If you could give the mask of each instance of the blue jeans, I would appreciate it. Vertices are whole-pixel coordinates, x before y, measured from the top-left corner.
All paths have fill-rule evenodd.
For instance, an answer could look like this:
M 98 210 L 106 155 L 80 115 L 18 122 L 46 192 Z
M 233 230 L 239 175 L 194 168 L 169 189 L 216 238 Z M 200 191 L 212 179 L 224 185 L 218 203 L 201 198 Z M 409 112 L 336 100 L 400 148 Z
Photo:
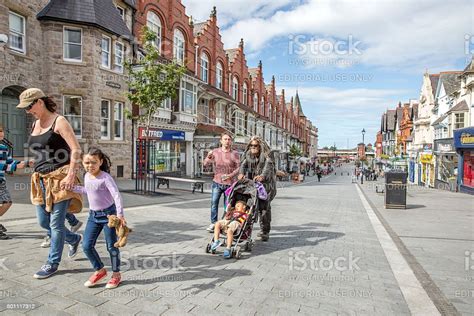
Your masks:
M 70 226 L 76 226 L 79 221 L 75 216 L 74 214 L 67 212 L 66 211 L 66 216 L 65 218 L 68 222 Z M 51 232 L 49 229 L 47 232 L 47 236 L 51 237 Z
M 113 204 L 106 209 L 97 211 L 90 210 L 86 227 L 84 233 L 83 250 L 95 270 L 97 271 L 103 268 L 104 266 L 95 248 L 96 242 L 102 230 L 104 230 L 104 232 L 107 248 L 110 255 L 112 270 L 114 272 L 120 272 L 120 254 L 118 248 L 114 247 L 114 243 L 117 242 L 117 237 L 115 228 L 110 228 L 107 226 L 108 220 L 107 215 L 116 215 L 116 209 L 115 204 Z
M 229 186 L 230 185 L 227 185 L 219 184 L 213 181 L 211 189 L 212 189 L 211 198 L 211 223 L 213 224 L 218 221 L 218 211 L 220 199 L 221 195 L 224 194 L 224 210 L 225 209 L 227 205 L 227 198 L 224 193 L 225 191 Z
M 46 211 L 46 205 L 37 205 L 36 208 L 39 225 L 51 234 L 51 244 L 48 257 L 48 263 L 53 264 L 58 264 L 60 263 L 65 241 L 70 244 L 74 244 L 78 242 L 80 237 L 79 235 L 71 232 L 65 227 L 65 219 L 70 200 L 67 200 L 54 204 L 50 213 Z

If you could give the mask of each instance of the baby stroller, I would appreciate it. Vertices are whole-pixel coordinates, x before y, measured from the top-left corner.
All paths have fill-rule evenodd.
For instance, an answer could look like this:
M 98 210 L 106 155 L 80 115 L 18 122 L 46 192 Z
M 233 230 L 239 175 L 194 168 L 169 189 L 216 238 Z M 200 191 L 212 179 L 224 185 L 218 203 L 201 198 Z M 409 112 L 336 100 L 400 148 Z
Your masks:
M 252 237 L 253 224 L 258 220 L 258 211 L 259 192 L 256 187 L 254 181 L 247 179 L 242 179 L 233 184 L 226 192 L 228 199 L 228 204 L 226 209 L 226 213 L 230 208 L 235 207 L 236 202 L 241 201 L 245 201 L 247 205 L 247 209 L 249 212 L 247 219 L 242 225 L 241 229 L 235 231 L 231 249 L 233 258 L 240 259 L 242 251 L 246 251 L 251 252 L 254 244 Z M 214 235 L 206 247 L 206 253 L 215 253 L 215 250 L 211 250 L 211 246 L 214 241 Z M 227 235 L 220 233 L 220 238 L 224 240 L 221 246 L 226 245 Z

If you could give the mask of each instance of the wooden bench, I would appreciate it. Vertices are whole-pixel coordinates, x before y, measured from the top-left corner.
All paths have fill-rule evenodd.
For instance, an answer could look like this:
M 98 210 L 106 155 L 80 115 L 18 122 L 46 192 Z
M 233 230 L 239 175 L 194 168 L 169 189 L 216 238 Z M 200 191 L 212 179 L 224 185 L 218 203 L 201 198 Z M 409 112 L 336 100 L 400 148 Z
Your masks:
M 201 180 L 189 179 L 173 177 L 163 176 L 157 176 L 154 178 L 158 180 L 157 188 L 159 189 L 161 184 L 162 185 L 167 185 L 168 190 L 169 188 L 169 180 L 173 181 L 191 183 L 192 185 L 192 191 L 193 195 L 196 189 L 200 189 L 201 193 L 203 193 L 204 185 L 205 181 Z

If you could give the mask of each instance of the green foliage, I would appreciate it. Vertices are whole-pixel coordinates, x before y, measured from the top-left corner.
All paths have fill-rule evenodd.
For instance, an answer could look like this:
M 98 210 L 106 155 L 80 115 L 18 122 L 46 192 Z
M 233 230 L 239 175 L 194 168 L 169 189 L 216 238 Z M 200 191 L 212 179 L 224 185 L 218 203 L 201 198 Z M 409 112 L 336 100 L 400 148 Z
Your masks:
M 167 62 L 160 59 L 160 55 L 158 49 L 151 43 L 155 42 L 156 34 L 151 31 L 145 26 L 143 29 L 143 39 L 145 56 L 134 64 L 126 63 L 125 66 L 129 73 L 128 83 L 130 92 L 127 93 L 127 98 L 134 104 L 138 105 L 140 109 L 144 110 L 144 113 L 133 118 L 146 125 L 148 136 L 148 130 L 153 116 L 162 106 L 162 102 L 170 98 L 175 100 L 181 77 L 185 72 L 186 68 L 174 62 Z
M 300 157 L 302 156 L 302 153 L 300 149 L 294 144 L 290 147 L 289 156 L 293 158 Z

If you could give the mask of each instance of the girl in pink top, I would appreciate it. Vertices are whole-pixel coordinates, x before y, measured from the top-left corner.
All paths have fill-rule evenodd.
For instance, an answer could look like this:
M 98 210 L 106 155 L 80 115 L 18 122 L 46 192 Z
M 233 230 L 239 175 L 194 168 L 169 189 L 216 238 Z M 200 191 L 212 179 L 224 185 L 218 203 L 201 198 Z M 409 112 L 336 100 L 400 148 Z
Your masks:
M 87 172 L 84 177 L 84 186 L 75 186 L 74 192 L 86 194 L 88 198 L 90 211 L 83 239 L 83 248 L 84 252 L 94 268 L 95 272 L 84 285 L 87 287 L 92 287 L 107 276 L 107 272 L 95 248 L 96 241 L 103 229 L 108 251 L 110 255 L 112 270 L 113 272 L 112 277 L 106 285 L 106 288 L 116 288 L 121 282 L 119 249 L 113 246 L 117 240 L 115 228 L 108 228 L 108 216 L 112 215 L 116 215 L 123 221 L 125 221 L 123 212 L 122 201 L 119 191 L 113 179 L 109 173 L 111 165 L 109 157 L 97 148 L 91 148 L 83 158 L 83 166 Z

